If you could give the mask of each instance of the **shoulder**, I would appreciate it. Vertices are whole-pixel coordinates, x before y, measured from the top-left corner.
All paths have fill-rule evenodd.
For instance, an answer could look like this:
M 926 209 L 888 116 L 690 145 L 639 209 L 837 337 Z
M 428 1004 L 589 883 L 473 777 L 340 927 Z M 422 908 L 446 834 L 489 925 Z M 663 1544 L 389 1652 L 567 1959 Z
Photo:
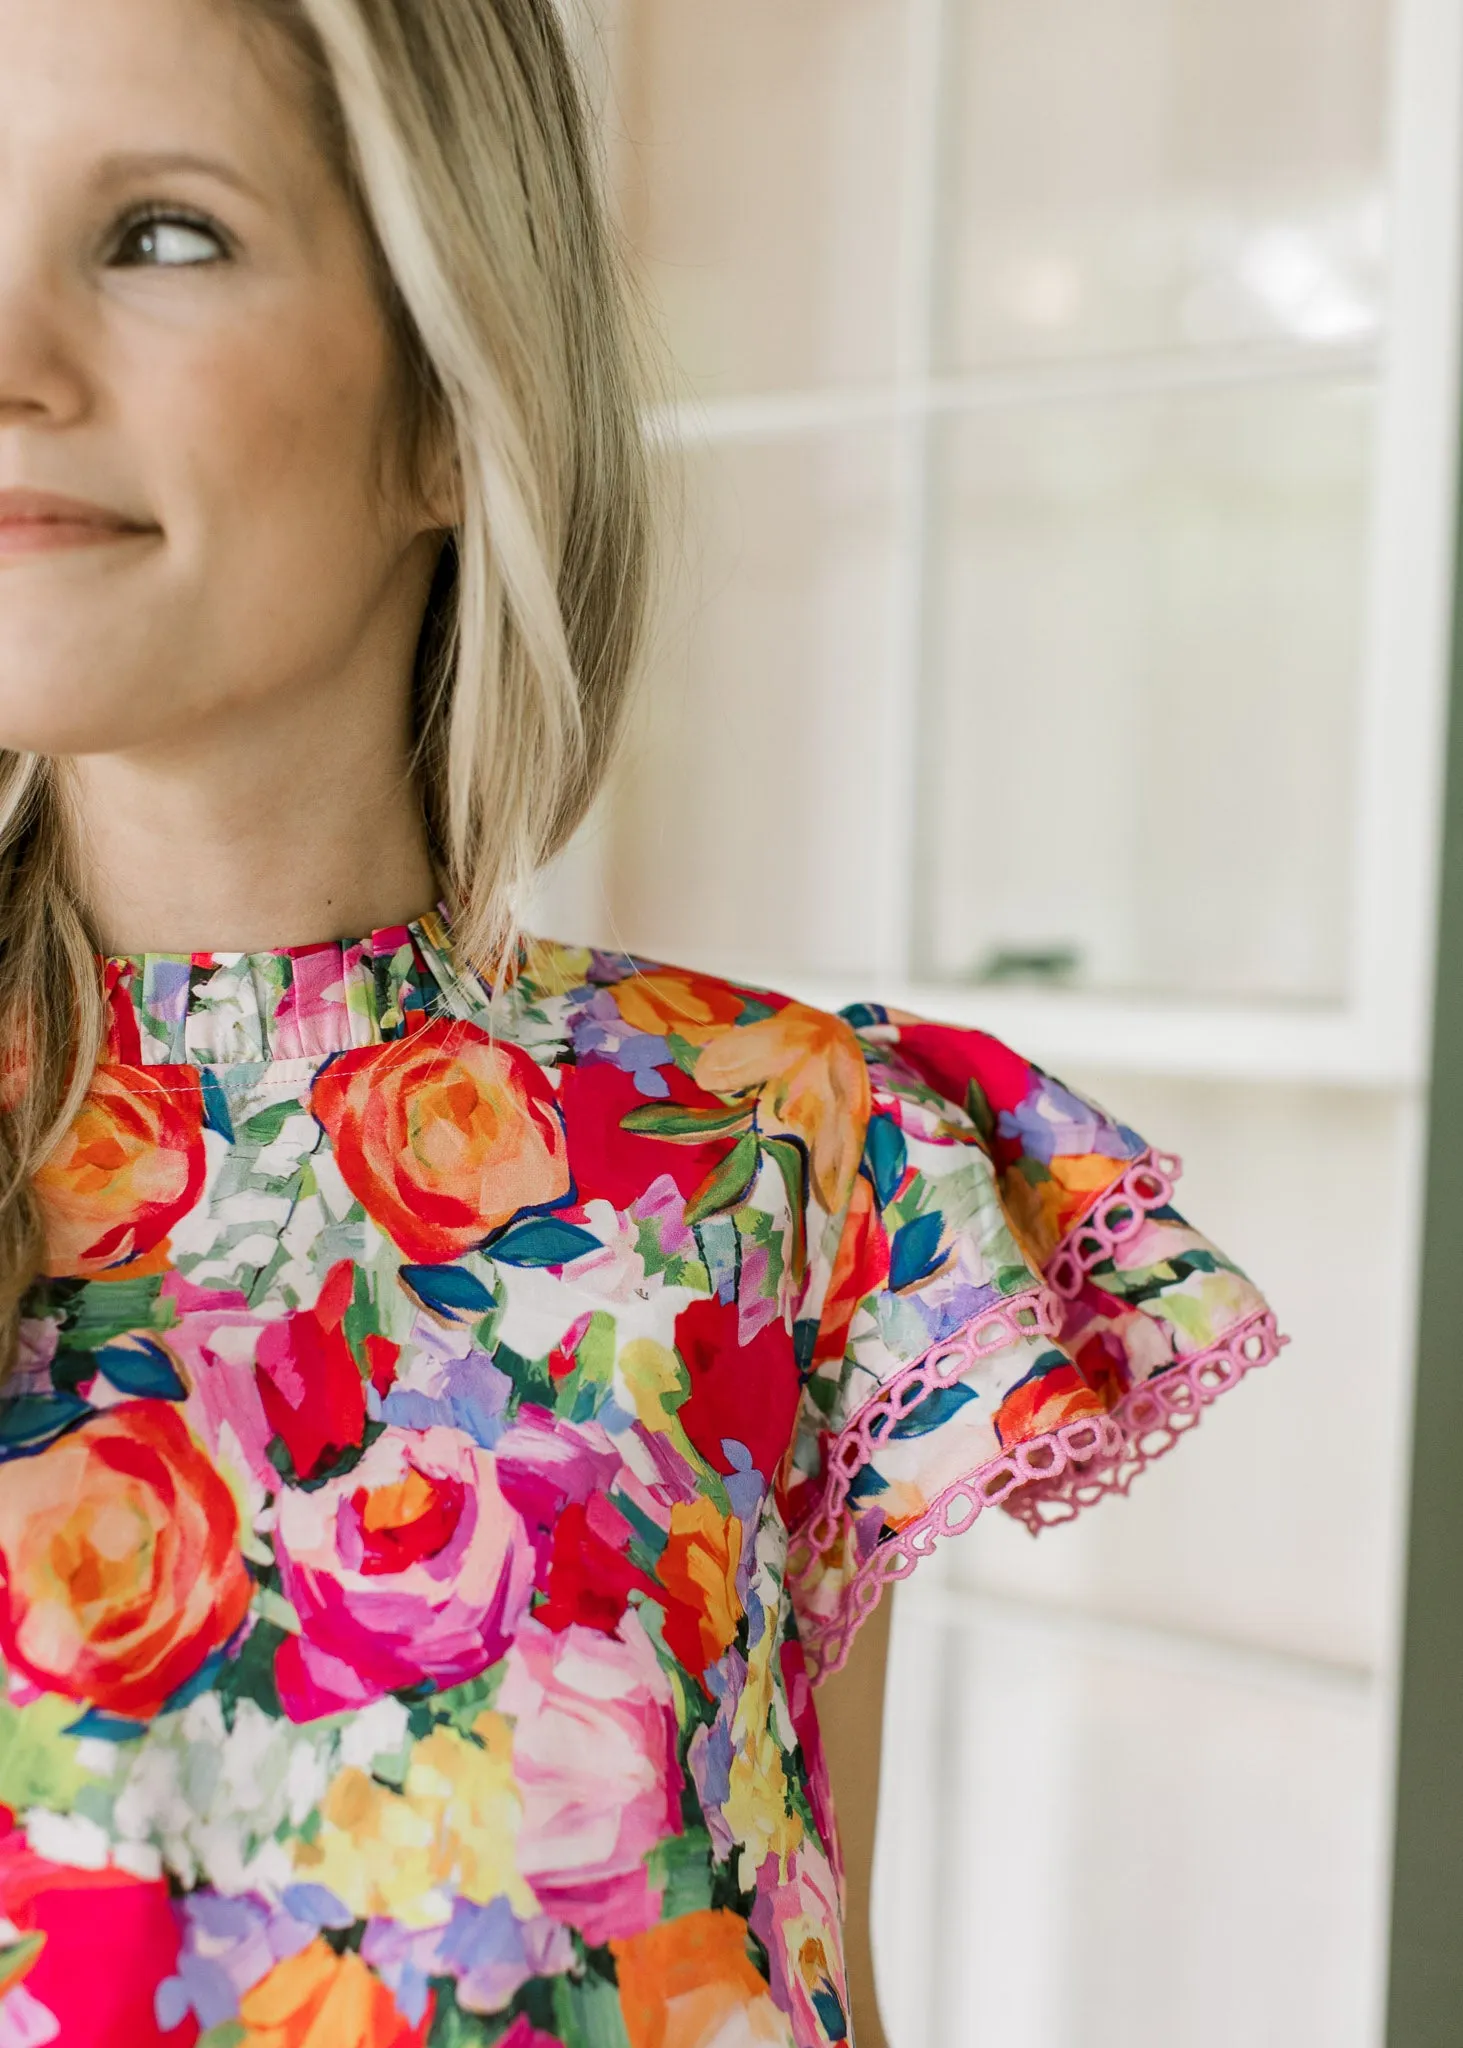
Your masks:
M 566 1057 L 582 1068 L 607 1063 L 631 1077 L 646 1106 L 629 1127 L 686 1137 L 677 1124 L 692 1100 L 734 1106 L 762 1138 L 792 1139 L 805 1153 L 815 1190 L 826 1209 L 845 1205 L 863 1148 L 871 1107 L 869 1069 L 860 1035 L 846 1016 L 807 1004 L 786 992 L 745 984 L 695 967 L 535 938 L 525 948 L 519 991 L 520 1015 L 560 1008 L 559 1029 Z
M 563 996 L 578 1004 L 602 994 L 620 1013 L 653 1035 L 677 1035 L 698 1043 L 785 1011 L 819 1017 L 844 1033 L 851 1028 L 837 1013 L 813 1009 L 788 992 L 731 979 L 699 966 L 680 964 L 626 951 L 579 944 L 541 936 L 527 936 L 521 946 L 518 988 L 531 999 Z
M 701 968 L 541 938 L 527 940 L 517 989 L 524 1008 L 561 1005 L 570 1028 L 589 1016 L 619 1039 L 635 1035 L 673 1048 L 703 1084 L 715 1090 L 744 1087 L 791 1067 L 821 1060 L 839 1066 L 865 1063 L 859 1033 L 848 1015 L 815 1007 L 784 991 L 736 981 Z M 574 1031 L 574 1051 L 581 1056 L 595 1050 L 595 1036 Z

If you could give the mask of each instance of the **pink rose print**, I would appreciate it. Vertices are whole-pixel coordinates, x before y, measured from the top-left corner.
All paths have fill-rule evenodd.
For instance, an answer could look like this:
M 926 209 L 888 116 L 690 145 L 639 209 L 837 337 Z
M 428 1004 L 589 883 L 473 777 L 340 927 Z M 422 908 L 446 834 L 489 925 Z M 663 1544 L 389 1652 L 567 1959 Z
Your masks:
M 631 1610 L 623 1618 L 618 1639 L 576 1624 L 556 1634 L 532 1619 L 524 1624 L 510 1654 L 496 1706 L 516 1721 L 512 1765 L 524 1801 L 518 1863 L 544 1911 L 581 1930 L 592 1945 L 642 1932 L 658 1919 L 661 1898 L 648 1881 L 644 1858 L 660 1841 L 681 1831 L 677 1722 L 673 1690 L 639 1619 Z
M 365 1705 L 392 1691 L 429 1682 L 443 1688 L 474 1677 L 500 1659 L 530 1601 L 534 1559 L 521 1520 L 501 1494 L 492 1456 L 455 1431 L 438 1425 L 422 1431 L 388 1427 L 352 1471 L 311 1491 L 289 1489 L 280 1496 L 276 1546 L 284 1590 L 300 1618 L 303 1634 L 286 1639 L 276 1658 L 276 1680 L 286 1713 L 296 1722 Z

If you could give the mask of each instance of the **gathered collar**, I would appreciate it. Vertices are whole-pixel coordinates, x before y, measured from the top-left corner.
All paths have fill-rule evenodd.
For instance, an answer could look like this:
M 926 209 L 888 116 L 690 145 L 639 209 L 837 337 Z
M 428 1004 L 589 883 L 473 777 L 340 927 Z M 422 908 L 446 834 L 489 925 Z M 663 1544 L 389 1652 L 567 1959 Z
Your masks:
M 457 957 L 445 905 L 415 920 L 375 931 L 368 937 L 262 951 L 117 956 L 102 963 L 109 1016 L 109 1063 L 139 1065 L 211 1065 L 315 1059 L 401 1037 L 439 1015 L 484 1018 L 493 992 L 485 979 Z

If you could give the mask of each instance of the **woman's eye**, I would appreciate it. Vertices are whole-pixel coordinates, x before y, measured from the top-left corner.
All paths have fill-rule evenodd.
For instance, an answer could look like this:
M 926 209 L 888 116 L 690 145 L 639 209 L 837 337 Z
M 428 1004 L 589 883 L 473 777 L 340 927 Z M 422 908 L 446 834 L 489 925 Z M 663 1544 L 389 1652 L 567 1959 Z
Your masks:
M 158 215 L 133 221 L 123 230 L 110 259 L 114 267 L 184 267 L 219 262 L 227 253 L 220 234 L 205 224 L 182 217 Z

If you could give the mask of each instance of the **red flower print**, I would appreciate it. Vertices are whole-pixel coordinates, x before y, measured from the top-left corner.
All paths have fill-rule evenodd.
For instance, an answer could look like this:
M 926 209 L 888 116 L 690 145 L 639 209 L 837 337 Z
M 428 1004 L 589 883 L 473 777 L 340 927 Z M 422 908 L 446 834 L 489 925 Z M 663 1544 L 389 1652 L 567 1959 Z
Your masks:
M 565 2048 L 560 2037 L 547 2035 L 532 2025 L 526 2016 L 520 2015 L 506 2033 L 498 2038 L 497 2048 Z
M 322 1068 L 311 1089 L 310 1108 L 329 1135 L 344 1182 L 409 1262 L 445 1264 L 477 1246 L 521 1211 L 546 1208 L 570 1193 L 569 1168 L 557 1096 L 548 1074 L 518 1046 L 490 1039 L 485 1030 L 464 1020 L 440 1019 L 402 1039 L 342 1054 Z
M 579 1201 L 603 1198 L 619 1211 L 628 1210 L 656 1180 L 669 1176 L 684 1197 L 691 1197 L 734 1148 L 742 1129 L 713 1133 L 704 1142 L 676 1141 L 621 1128 L 624 1116 L 650 1107 L 679 1105 L 697 1111 L 722 1112 L 726 1105 L 697 1086 L 679 1067 L 660 1069 L 669 1091 L 665 1097 L 651 1098 L 642 1093 L 634 1077 L 606 1061 L 594 1060 L 563 1069 L 562 1092 L 570 1162 Z
M 383 1335 L 373 1332 L 367 1334 L 363 1344 L 373 1388 L 383 1399 L 393 1386 L 402 1346 Z
M 780 1320 L 767 1324 L 745 1344 L 740 1342 L 738 1306 L 711 1297 L 691 1303 L 675 1320 L 675 1345 L 691 1379 L 691 1393 L 676 1412 L 688 1438 L 710 1467 L 726 1476 L 738 1468 L 724 1447 L 728 1441 L 744 1446 L 755 1469 L 770 1483 L 792 1439 L 799 1398 L 799 1381 L 791 1337 Z
M 1046 1371 L 1030 1375 L 1011 1390 L 999 1406 L 994 1417 L 998 1439 L 1004 1447 L 1027 1442 L 1086 1417 L 1106 1413 L 1104 1405 L 1075 1366 L 1063 1359 Z
M 144 1400 L 124 1403 L 96 1417 L 34 1456 L 9 1463 L 0 1490 L 0 1657 L 40 1687 L 124 1717 L 148 1719 L 235 1633 L 249 1610 L 251 1582 L 238 1551 L 238 1512 L 233 1496 L 169 1403 Z
M 948 1102 L 964 1106 L 969 1081 L 976 1081 L 994 1113 L 1020 1108 L 1032 1091 L 1035 1079 L 1030 1062 L 998 1040 L 976 1030 L 917 1021 L 900 1024 L 897 1057 Z
M 594 1494 L 586 1504 L 569 1503 L 554 1525 L 547 1582 L 548 1601 L 534 1611 L 537 1621 L 557 1632 L 577 1624 L 615 1636 L 635 1588 L 657 1599 L 659 1589 L 626 1555 L 632 1531 L 622 1515 L 603 1495 Z
M 1104 1406 L 1111 1410 L 1130 1389 L 1133 1381 L 1133 1366 L 1121 1338 L 1113 1330 L 1100 1330 L 1082 1343 L 1075 1353 L 1075 1363 L 1085 1382 L 1100 1398 Z M 1114 1303 L 1120 1314 L 1123 1305 Z
M 200 1072 L 192 1067 L 173 1066 L 161 1069 L 100 1067 L 74 1124 L 33 1179 L 47 1227 L 47 1272 L 54 1277 L 96 1278 L 161 1248 L 169 1230 L 197 1203 L 205 1181 L 204 1110 Z
M 59 2042 L 76 2048 L 194 2048 L 199 2028 L 191 2015 L 169 2031 L 159 2028 L 154 2005 L 157 1988 L 175 1973 L 181 1940 L 166 1881 L 149 1882 L 112 1869 L 90 1871 L 51 1863 L 31 1851 L 19 1829 L 0 1833 L 0 1915 L 37 1946 L 23 1979 L 26 1991 L 60 2024 Z
M 258 1344 L 256 1376 L 261 1400 L 270 1428 L 288 1450 L 296 1479 L 308 1480 L 361 1441 L 366 1419 L 365 1389 L 361 1374 L 344 1334 L 343 1319 L 352 1297 L 355 1269 L 348 1259 L 331 1268 L 315 1306 L 263 1326 Z

